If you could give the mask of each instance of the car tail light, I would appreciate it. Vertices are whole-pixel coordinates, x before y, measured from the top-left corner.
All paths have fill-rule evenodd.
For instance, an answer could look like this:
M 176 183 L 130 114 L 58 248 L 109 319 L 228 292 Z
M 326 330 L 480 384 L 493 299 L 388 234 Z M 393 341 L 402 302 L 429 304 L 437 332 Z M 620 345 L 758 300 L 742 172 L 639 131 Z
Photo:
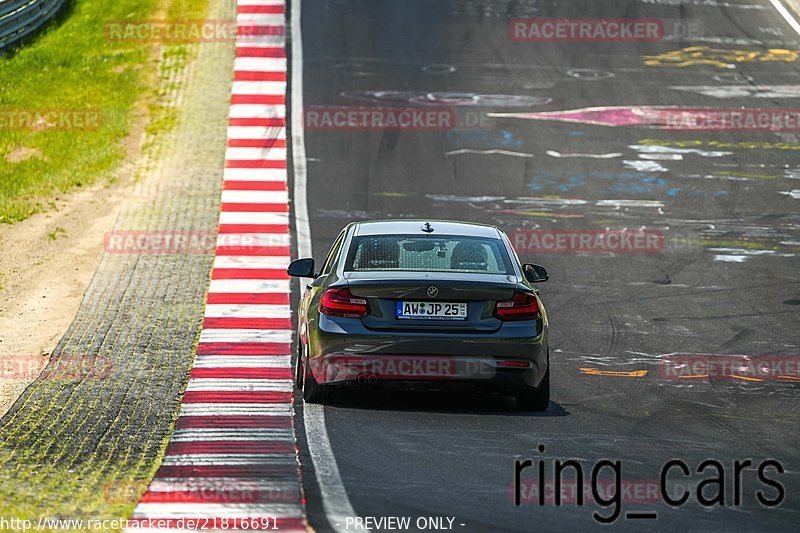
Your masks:
M 323 295 L 319 305 L 319 312 L 329 316 L 335 316 L 351 318 L 360 318 L 368 315 L 370 311 L 368 303 L 366 299 L 353 296 L 349 288 L 337 288 L 327 290 Z
M 541 313 L 537 299 L 534 294 L 528 292 L 516 291 L 511 299 L 497 302 L 493 313 L 495 317 L 503 321 L 516 321 L 537 319 L 541 317 Z

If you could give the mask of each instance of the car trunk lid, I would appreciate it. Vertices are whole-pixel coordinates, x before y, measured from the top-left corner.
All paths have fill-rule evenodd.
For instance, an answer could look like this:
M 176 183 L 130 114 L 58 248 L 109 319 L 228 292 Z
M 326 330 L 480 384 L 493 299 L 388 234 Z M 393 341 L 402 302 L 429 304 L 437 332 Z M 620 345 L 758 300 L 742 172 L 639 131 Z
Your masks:
M 517 278 L 508 275 L 417 272 L 382 272 L 347 272 L 345 276 L 352 294 L 370 300 L 371 314 L 361 319 L 366 327 L 374 330 L 418 332 L 492 332 L 500 328 L 502 322 L 492 315 L 495 301 L 511 299 L 518 286 Z M 466 303 L 468 317 L 461 319 L 398 318 L 398 302 L 423 303 L 427 305 L 438 303 Z

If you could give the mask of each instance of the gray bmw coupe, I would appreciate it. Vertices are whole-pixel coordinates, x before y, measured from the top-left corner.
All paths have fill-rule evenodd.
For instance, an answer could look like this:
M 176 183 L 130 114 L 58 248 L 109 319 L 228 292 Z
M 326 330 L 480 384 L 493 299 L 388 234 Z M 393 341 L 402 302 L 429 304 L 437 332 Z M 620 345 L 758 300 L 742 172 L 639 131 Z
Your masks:
M 533 284 L 549 279 L 544 267 L 520 263 L 507 236 L 497 227 L 471 223 L 429 220 L 394 220 L 350 223 L 337 237 L 319 271 L 311 258 L 294 260 L 287 269 L 290 276 L 313 279 L 304 292 L 298 311 L 298 348 L 294 379 L 307 403 L 325 402 L 334 388 L 355 383 L 410 387 L 450 384 L 477 385 L 515 396 L 519 409 L 542 411 L 549 405 L 549 360 L 547 315 Z

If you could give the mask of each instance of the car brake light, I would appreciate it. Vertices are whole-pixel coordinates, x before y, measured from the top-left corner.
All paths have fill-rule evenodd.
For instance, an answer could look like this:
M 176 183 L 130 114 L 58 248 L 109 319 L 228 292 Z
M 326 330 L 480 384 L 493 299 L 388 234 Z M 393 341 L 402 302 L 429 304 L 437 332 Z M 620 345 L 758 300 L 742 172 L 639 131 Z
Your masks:
M 370 310 L 367 300 L 363 298 L 354 297 L 350 291 L 350 288 L 344 288 L 328 289 L 323 295 L 319 305 L 319 312 L 329 316 L 336 316 L 350 318 L 360 318 L 369 314 Z
M 539 307 L 537 298 L 532 293 L 516 291 L 511 299 L 499 301 L 495 304 L 494 316 L 503 321 L 516 321 L 537 319 L 541 317 L 541 312 Z

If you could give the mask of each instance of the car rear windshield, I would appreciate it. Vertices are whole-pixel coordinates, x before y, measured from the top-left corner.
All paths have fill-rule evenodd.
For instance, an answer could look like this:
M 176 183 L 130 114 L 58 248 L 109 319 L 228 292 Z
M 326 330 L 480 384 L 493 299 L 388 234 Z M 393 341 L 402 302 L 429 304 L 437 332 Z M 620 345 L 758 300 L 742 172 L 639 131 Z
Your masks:
M 344 271 L 407 271 L 462 272 L 498 274 L 513 274 L 511 262 L 503 242 L 499 239 L 462 236 L 450 236 L 380 235 L 354 237 L 349 248 L 345 264 Z

